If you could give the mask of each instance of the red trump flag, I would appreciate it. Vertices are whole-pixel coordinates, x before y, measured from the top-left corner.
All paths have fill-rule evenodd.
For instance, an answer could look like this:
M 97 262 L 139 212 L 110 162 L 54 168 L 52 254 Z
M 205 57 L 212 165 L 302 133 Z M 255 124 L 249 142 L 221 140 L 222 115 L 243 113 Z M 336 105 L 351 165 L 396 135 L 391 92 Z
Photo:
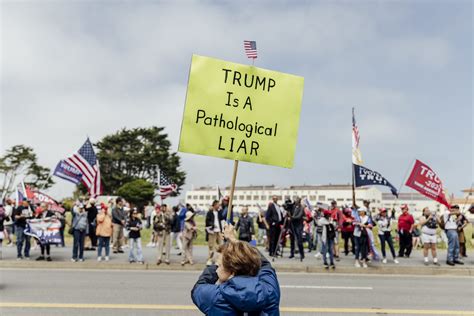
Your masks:
M 416 160 L 415 164 L 411 173 L 409 177 L 406 182 L 406 186 L 410 187 L 429 198 L 433 199 L 449 208 L 451 207 L 447 200 L 444 192 L 442 182 L 433 170 L 429 166 L 418 160 Z

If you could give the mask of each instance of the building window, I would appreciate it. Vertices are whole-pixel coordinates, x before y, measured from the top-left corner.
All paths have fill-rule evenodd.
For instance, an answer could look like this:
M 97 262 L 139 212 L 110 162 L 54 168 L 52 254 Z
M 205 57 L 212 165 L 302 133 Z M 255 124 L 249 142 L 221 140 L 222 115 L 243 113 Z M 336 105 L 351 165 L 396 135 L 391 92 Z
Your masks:
M 343 202 L 345 200 L 341 198 L 338 198 L 337 201 L 339 201 Z
M 205 198 L 206 200 L 210 200 L 210 196 L 208 195 L 206 195 Z
M 267 199 L 266 196 L 263 195 L 259 198 L 264 201 Z
M 204 200 L 204 196 L 200 195 L 199 198 L 199 200 Z
M 323 195 L 320 195 L 318 198 L 319 201 L 325 201 L 326 199 L 327 198 Z
M 253 198 L 253 200 L 258 200 L 259 198 L 259 196 L 258 195 L 254 195 Z
M 246 200 L 250 201 L 252 198 L 252 196 L 251 195 L 247 195 L 246 198 Z
M 311 195 L 310 194 L 309 199 L 313 201 L 316 200 L 316 196 L 315 195 Z

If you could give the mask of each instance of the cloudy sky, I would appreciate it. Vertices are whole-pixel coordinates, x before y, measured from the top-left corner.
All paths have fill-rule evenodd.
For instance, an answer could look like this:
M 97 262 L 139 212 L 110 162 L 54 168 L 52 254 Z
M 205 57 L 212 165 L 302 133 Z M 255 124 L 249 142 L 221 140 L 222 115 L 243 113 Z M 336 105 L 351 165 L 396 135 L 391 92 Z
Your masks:
M 193 53 L 248 64 L 243 49 L 243 40 L 256 40 L 259 56 L 255 66 L 304 76 L 305 84 L 295 165 L 293 170 L 241 162 L 237 181 L 238 185 L 273 184 L 279 185 L 349 183 L 351 175 L 351 107 L 355 106 L 361 137 L 361 149 L 366 167 L 382 172 L 397 188 L 401 183 L 408 167 L 416 157 L 430 165 L 440 176 L 449 192 L 459 193 L 473 182 L 473 34 L 472 1 L 114 1 L 1 1 L 1 152 L 15 144 L 24 144 L 34 147 L 41 163 L 53 169 L 58 160 L 78 149 L 88 135 L 94 142 L 123 127 L 164 126 L 177 151 L 190 60 Z M 229 185 L 231 178 L 233 161 L 181 153 L 183 169 L 187 172 L 186 189 L 202 185 Z M 59 198 L 72 193 L 72 185 L 57 178 L 57 183 L 49 192 Z M 410 192 L 405 186 L 401 192 Z

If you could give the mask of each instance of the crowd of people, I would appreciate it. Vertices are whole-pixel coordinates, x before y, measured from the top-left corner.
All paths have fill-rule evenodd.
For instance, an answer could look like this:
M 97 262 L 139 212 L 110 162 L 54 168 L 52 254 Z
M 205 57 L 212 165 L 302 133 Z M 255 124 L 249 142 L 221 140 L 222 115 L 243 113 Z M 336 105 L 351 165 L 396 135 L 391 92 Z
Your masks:
M 340 207 L 333 200 L 329 208 L 318 205 L 314 208 L 300 198 L 279 203 L 277 196 L 273 196 L 266 209 L 262 209 L 256 214 L 249 214 L 248 207 L 243 207 L 237 216 L 229 207 L 229 197 L 213 201 L 205 216 L 203 229 L 208 247 L 207 265 L 216 264 L 218 250 L 224 242 L 223 234 L 226 222 L 234 226 L 238 240 L 265 247 L 270 257 L 279 258 L 289 243 L 289 259 L 298 255 L 301 262 L 305 259 L 305 254 L 314 251 L 316 258 L 321 259 L 325 268 L 334 269 L 342 254 L 353 256 L 355 268 L 367 268 L 372 261 L 380 259 L 383 264 L 388 264 L 387 253 L 394 264 L 398 264 L 401 257 L 409 258 L 414 247 L 422 246 L 425 266 L 430 264 L 429 255 L 431 250 L 432 264 L 439 265 L 437 249 L 439 231 L 448 248 L 446 262 L 450 266 L 463 264 L 462 258 L 467 256 L 464 229 L 470 223 L 456 204 L 439 216 L 433 209 L 425 208 L 420 218 L 415 220 L 407 205 L 402 205 L 400 214 L 397 219 L 395 210 L 370 208 L 370 201 L 364 201 L 364 205 L 356 208 Z M 170 207 L 165 204 L 150 204 L 140 209 L 132 206 L 120 196 L 105 203 L 97 203 L 95 199 L 79 200 L 73 205 L 70 218 L 61 212 L 49 210 L 47 204 L 32 205 L 25 199 L 18 205 L 8 198 L 0 207 L 0 246 L 5 239 L 7 247 L 16 244 L 18 260 L 30 259 L 31 237 L 24 233 L 28 219 L 54 217 L 61 221 L 61 242 L 58 246 L 65 247 L 64 234 L 65 229 L 73 238 L 71 262 L 84 261 L 84 250 L 97 251 L 97 261 L 109 261 L 111 248 L 114 254 L 124 253 L 128 247 L 128 262 L 144 264 L 142 245 L 142 229 L 152 231 L 146 247 L 157 248 L 156 264 L 170 264 L 171 249 L 174 243 L 180 257 L 182 265 L 193 264 L 193 244 L 197 237 L 198 229 L 195 219 L 196 212 L 190 204 Z M 42 254 L 35 259 L 51 261 L 51 245 L 36 242 Z M 375 246 L 377 238 L 381 254 Z M 398 240 L 398 254 L 394 246 Z

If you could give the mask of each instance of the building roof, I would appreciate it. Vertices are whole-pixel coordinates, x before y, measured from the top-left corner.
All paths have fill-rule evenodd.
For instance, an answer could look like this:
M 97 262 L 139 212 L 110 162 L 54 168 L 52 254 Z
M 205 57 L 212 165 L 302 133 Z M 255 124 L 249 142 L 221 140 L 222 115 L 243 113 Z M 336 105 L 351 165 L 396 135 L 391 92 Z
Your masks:
M 474 193 L 474 188 L 470 187 L 472 188 L 462 190 L 462 192 L 467 193 Z

